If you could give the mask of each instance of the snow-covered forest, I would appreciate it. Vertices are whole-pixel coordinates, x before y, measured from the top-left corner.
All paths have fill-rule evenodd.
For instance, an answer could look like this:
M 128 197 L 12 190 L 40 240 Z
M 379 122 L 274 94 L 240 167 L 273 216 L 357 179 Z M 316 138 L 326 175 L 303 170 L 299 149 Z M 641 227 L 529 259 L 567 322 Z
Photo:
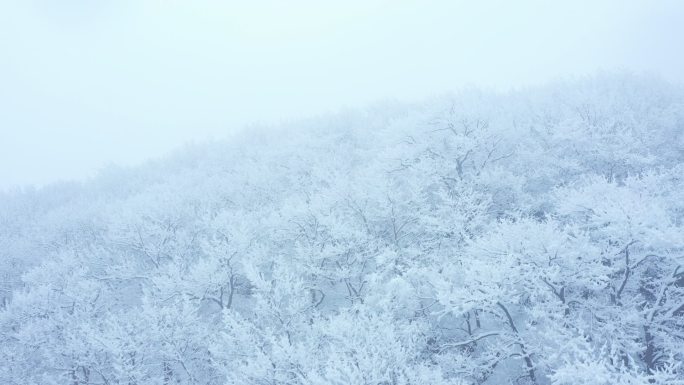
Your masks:
M 135 168 L 108 167 L 92 180 L 10 192 L 0 195 L 0 383 L 9 385 L 332 384 L 386 385 L 495 384 L 684 384 L 684 88 L 646 76 L 605 75 L 500 94 L 474 89 L 412 105 L 394 103 L 251 130 L 229 140 L 186 147 L 163 159 Z

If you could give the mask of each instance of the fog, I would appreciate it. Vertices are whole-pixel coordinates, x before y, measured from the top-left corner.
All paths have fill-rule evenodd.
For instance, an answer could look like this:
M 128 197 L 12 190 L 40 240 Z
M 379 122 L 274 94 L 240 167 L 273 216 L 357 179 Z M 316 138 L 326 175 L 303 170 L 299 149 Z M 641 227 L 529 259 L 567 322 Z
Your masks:
M 143 0 L 136 1 L 36 0 L 0 0 L 0 189 L 88 177 L 107 164 L 134 165 L 162 155 L 188 142 L 227 137 L 256 122 L 269 124 L 355 107 L 386 99 L 411 101 L 472 85 L 504 90 L 605 71 L 648 72 L 678 83 L 684 80 L 682 65 L 684 57 L 684 4 L 678 1 L 578 1 L 568 2 L 522 1 L 355 1 L 335 2 L 303 1 L 257 1 L 247 2 Z
M 145 385 L 199 384 L 610 385 L 684 385 L 684 62 L 684 1 L 668 1 L 303 1 L 133 0 L 0 0 L 0 384 Z

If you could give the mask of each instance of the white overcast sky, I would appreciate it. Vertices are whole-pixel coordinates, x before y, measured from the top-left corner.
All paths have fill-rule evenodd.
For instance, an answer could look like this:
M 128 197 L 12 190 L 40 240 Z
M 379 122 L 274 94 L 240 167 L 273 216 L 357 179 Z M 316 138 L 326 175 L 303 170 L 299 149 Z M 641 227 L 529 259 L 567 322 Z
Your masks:
M 598 70 L 648 71 L 674 81 L 684 82 L 684 0 L 511 1 L 435 1 L 363 0 L 327 1 L 111 0 L 0 0 L 0 190 L 14 186 L 88 177 L 108 163 L 133 165 L 162 155 L 186 142 L 224 137 L 255 121 L 268 123 L 364 105 L 381 99 L 416 100 L 468 85 L 481 85 L 497 89 L 539 84 L 556 78 L 590 74 Z

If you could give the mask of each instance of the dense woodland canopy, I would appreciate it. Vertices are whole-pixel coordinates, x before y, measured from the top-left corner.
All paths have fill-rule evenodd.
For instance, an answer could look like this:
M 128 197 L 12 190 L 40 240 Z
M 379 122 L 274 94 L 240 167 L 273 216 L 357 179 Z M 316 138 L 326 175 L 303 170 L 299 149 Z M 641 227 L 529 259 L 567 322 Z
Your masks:
M 684 89 L 649 77 L 603 75 L 597 77 L 507 93 L 469 90 L 416 105 L 384 104 L 363 110 L 252 130 L 230 140 L 185 148 L 165 159 L 132 169 L 109 167 L 93 180 L 11 192 L 0 195 L 0 383 L 9 385 L 274 384 L 446 385 L 450 384 L 684 384 Z

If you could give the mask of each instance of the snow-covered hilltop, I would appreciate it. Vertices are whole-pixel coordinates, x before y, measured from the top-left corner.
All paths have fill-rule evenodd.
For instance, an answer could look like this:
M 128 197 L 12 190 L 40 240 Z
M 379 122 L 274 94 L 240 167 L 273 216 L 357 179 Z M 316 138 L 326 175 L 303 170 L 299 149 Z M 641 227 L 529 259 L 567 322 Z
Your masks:
M 684 384 L 684 167 L 684 89 L 647 77 L 606 76 L 505 94 L 473 90 L 417 105 L 388 105 L 250 132 L 229 141 L 188 148 L 166 159 L 133 170 L 109 169 L 87 183 L 58 185 L 0 196 L 0 384 L 45 384 L 313 384 Z

